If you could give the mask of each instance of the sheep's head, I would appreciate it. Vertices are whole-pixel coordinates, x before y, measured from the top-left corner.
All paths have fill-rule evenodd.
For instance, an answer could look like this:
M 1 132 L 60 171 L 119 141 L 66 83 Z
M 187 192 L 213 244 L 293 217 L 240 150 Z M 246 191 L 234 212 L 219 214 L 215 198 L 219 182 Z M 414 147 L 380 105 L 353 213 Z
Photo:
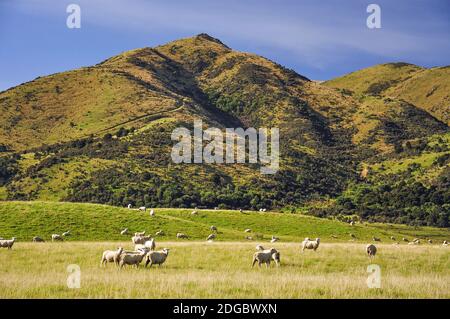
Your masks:
M 320 238 L 316 238 L 316 242 L 319 243 L 320 242 Z
M 273 254 L 277 253 L 278 251 L 274 248 L 270 248 L 270 253 Z
M 117 251 L 120 255 L 123 251 L 123 248 L 122 247 L 118 247 L 118 251 Z
M 168 255 L 169 254 L 169 250 L 171 250 L 167 248 L 163 248 L 163 250 L 162 250 L 164 254 Z
M 278 263 L 280 262 L 280 253 L 278 252 L 276 252 L 272 254 L 272 259 Z

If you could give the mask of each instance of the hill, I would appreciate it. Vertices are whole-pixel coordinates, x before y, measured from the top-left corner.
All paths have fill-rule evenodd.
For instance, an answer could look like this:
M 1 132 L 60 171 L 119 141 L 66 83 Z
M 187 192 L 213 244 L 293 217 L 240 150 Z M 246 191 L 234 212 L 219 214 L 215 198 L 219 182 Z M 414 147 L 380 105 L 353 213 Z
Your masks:
M 123 206 L 127 205 L 157 207 L 207 207 L 260 209 L 265 208 L 307 211 L 318 216 L 357 216 L 363 220 L 397 222 L 448 227 L 450 212 L 445 204 L 450 192 L 447 187 L 449 160 L 448 125 L 434 117 L 427 109 L 406 99 L 406 95 L 386 96 L 382 94 L 425 73 L 425 69 L 407 64 L 377 66 L 372 70 L 360 71 L 324 84 L 318 83 L 261 56 L 236 51 L 206 33 L 175 41 L 157 47 L 132 50 L 110 58 L 96 65 L 36 79 L 0 93 L 0 199 L 87 202 Z M 170 156 L 172 146 L 171 133 L 177 127 L 193 128 L 194 119 L 202 119 L 205 128 L 276 127 L 280 128 L 280 170 L 274 175 L 261 175 L 258 164 L 204 164 L 200 165 L 174 164 Z M 398 208 L 398 198 L 375 195 L 379 186 L 387 183 L 385 174 L 378 174 L 374 167 L 393 162 L 404 163 L 414 161 L 415 157 L 428 159 L 427 169 L 415 171 L 414 177 L 394 173 L 392 187 L 402 189 L 400 198 L 414 188 L 426 193 L 420 201 L 410 200 Z M 439 105 L 448 77 L 442 72 L 433 79 L 441 85 L 429 97 Z M 358 200 L 353 196 L 360 188 L 369 190 L 372 199 Z M 363 168 L 370 168 L 369 178 L 361 178 Z M 380 77 L 390 85 L 379 85 Z M 351 84 L 355 91 L 345 88 Z
M 350 234 L 356 235 L 354 242 L 370 242 L 373 236 L 381 238 L 382 242 L 392 243 L 390 236 L 395 236 L 399 241 L 402 237 L 411 238 L 432 239 L 438 243 L 450 236 L 449 230 L 427 227 L 410 227 L 402 225 L 358 223 L 353 226 L 337 220 L 324 219 L 298 214 L 267 212 L 263 213 L 248 211 L 243 212 L 227 210 L 200 210 L 197 216 L 190 215 L 192 210 L 180 209 L 156 209 L 153 219 L 149 214 L 132 209 L 93 204 L 41 202 L 0 202 L 0 212 L 2 216 L 0 223 L 0 236 L 4 238 L 15 236 L 20 241 L 31 241 L 32 237 L 39 236 L 49 241 L 52 233 L 61 233 L 70 229 L 72 235 L 65 240 L 72 241 L 130 241 L 132 233 L 145 230 L 148 234 L 153 234 L 162 229 L 166 235 L 158 237 L 157 241 L 176 240 L 176 233 L 182 232 L 188 235 L 190 240 L 204 240 L 211 233 L 210 226 L 215 225 L 218 229 L 218 241 L 246 241 L 245 236 L 252 236 L 254 240 L 262 242 L 269 241 L 272 235 L 278 236 L 282 242 L 300 242 L 306 237 L 319 237 L 325 242 L 347 242 L 351 239 Z M 127 236 L 120 235 L 120 231 L 127 227 L 131 233 Z M 247 228 L 251 229 L 253 233 L 244 233 Z
M 450 67 L 437 67 L 428 69 L 406 63 L 389 63 L 371 67 L 357 71 L 341 77 L 333 79 L 324 83 L 325 85 L 358 94 L 372 95 L 403 100 L 409 103 L 419 107 L 428 112 L 444 123 L 450 124 Z

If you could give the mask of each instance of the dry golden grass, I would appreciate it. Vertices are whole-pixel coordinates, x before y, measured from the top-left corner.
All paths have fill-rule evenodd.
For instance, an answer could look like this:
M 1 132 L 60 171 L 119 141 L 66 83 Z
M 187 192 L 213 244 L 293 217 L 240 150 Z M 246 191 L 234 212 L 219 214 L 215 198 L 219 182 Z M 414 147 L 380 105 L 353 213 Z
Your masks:
M 63 243 L 17 243 L 12 250 L 0 250 L 0 298 L 450 298 L 450 249 L 438 245 L 416 246 L 380 244 L 377 256 L 371 261 L 365 256 L 365 244 L 322 244 L 317 252 L 309 251 L 301 254 L 297 243 L 276 243 L 272 245 L 281 251 L 281 268 L 250 268 L 255 243 L 162 242 L 158 246 L 171 248 L 167 262 L 163 266 L 150 269 L 140 268 L 127 268 L 119 271 L 110 263 L 105 269 L 98 265 L 103 249 L 113 249 L 120 245 L 131 249 L 131 243 L 105 242 L 69 242 Z M 381 289 L 371 289 L 367 287 L 367 266 L 373 262 L 381 266 Z M 78 264 L 81 269 L 81 289 L 68 289 L 66 283 L 69 273 L 65 270 L 69 264 Z

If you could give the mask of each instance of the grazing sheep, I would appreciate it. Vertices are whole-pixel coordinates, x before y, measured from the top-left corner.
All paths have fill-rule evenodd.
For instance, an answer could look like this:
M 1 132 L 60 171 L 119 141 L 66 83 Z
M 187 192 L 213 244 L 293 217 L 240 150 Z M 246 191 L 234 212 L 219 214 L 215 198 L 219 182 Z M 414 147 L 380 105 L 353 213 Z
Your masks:
M 12 239 L 8 240 L 0 240 L 0 248 L 8 248 L 9 250 L 12 249 L 13 246 L 16 240 L 15 236 L 14 238 L 13 236 Z
M 431 244 L 433 243 L 432 239 L 428 239 L 428 243 Z
M 406 242 L 410 242 L 409 241 L 408 239 L 403 237 L 402 240 Z
M 218 232 L 217 231 L 217 227 L 213 225 L 210 227 L 211 232 L 212 231 Z
M 167 258 L 169 253 L 169 249 L 168 248 L 164 248 L 160 251 L 152 251 L 148 253 L 147 252 L 145 266 L 146 268 L 149 263 L 150 265 L 151 268 L 153 264 L 156 264 L 160 266 L 165 262 Z
M 146 211 L 146 207 L 144 206 L 142 206 L 137 209 L 140 211 Z
M 125 265 L 132 265 L 136 266 L 137 269 L 147 253 L 147 250 L 143 249 L 138 250 L 138 251 L 130 253 L 125 253 L 121 254 L 119 260 L 119 265 L 121 269 Z
M 191 215 L 198 215 L 198 214 L 197 210 L 195 210 L 191 212 Z
M 446 247 L 447 246 L 449 245 L 448 241 L 446 240 L 444 240 L 442 246 Z
M 320 242 L 320 238 L 316 238 L 315 240 L 310 240 L 309 238 L 305 238 L 305 239 L 302 243 L 302 251 L 304 251 L 306 249 L 313 249 L 315 252 L 319 246 Z
M 160 230 L 156 232 L 155 235 L 158 236 L 164 236 L 165 234 L 163 230 Z
M 265 250 L 263 246 L 259 244 L 257 246 L 256 244 L 256 249 L 257 251 L 261 251 Z
M 245 229 L 244 232 L 249 233 L 251 232 L 251 229 Z
M 150 214 L 151 217 L 154 217 L 155 215 L 155 213 L 153 209 L 151 209 L 149 214 Z
M 177 233 L 176 237 L 179 239 L 187 239 L 188 237 L 186 234 L 182 233 Z
M 211 241 L 215 239 L 216 237 L 216 235 L 214 234 L 210 234 L 207 238 L 206 240 L 209 241 Z
M 70 231 L 67 231 L 63 233 L 62 234 L 63 237 L 70 236 L 71 235 Z
M 38 236 L 34 236 L 36 237 L 33 237 L 32 241 L 35 242 L 45 242 L 45 240 Z
M 396 238 L 394 236 L 390 236 L 390 238 L 391 240 L 396 241 Z
M 374 237 L 373 236 L 373 241 L 377 241 L 379 242 L 382 240 L 380 238 Z
M 354 226 L 355 224 L 355 222 L 354 221 L 350 221 L 349 225 L 350 223 L 350 226 Z
M 128 233 L 128 228 L 123 229 L 120 233 L 122 235 L 127 235 Z
M 123 248 L 121 247 L 120 247 L 115 251 L 111 250 L 107 250 L 103 252 L 101 260 L 101 266 L 107 265 L 105 264 L 108 262 L 114 262 L 118 267 L 120 256 L 123 252 Z
M 272 235 L 271 240 L 270 242 L 273 243 L 279 241 L 279 238 L 275 236 Z
M 64 240 L 63 237 L 58 234 L 52 234 L 51 239 L 52 237 L 52 241 L 62 241 Z
M 279 266 L 280 260 L 280 255 L 279 253 L 276 249 L 272 248 L 268 250 L 259 251 L 255 252 L 253 256 L 252 267 L 254 267 L 255 263 L 258 262 L 258 266 L 261 267 L 261 263 L 265 263 L 267 269 L 270 265 L 270 263 L 272 260 L 277 264 L 275 265 Z
M 372 244 L 370 244 L 366 246 L 366 250 L 367 254 L 369 257 L 370 258 L 371 258 L 375 257 L 377 250 L 376 246 Z
M 130 205 L 129 203 L 127 206 L 128 209 L 131 209 L 132 207 L 131 203 Z
M 239 211 L 241 213 L 244 211 L 240 208 Z
M 133 244 L 145 244 L 145 242 L 152 239 L 152 237 L 150 236 L 133 236 L 132 239 Z
M 248 240 L 253 240 L 253 237 L 251 236 L 246 236 L 245 239 Z
M 156 248 L 156 244 L 154 239 L 152 237 L 151 239 L 145 242 L 144 245 L 145 247 L 151 249 L 149 250 L 154 250 Z

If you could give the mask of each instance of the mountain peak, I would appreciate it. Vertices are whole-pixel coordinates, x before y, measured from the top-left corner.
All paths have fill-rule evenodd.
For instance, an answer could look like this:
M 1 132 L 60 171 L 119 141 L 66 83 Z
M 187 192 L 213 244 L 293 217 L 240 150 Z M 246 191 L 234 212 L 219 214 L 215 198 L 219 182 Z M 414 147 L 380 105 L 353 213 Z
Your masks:
M 223 42 L 218 39 L 213 37 L 206 33 L 201 33 L 194 37 L 200 39 L 201 39 L 209 41 L 214 42 L 223 46 L 227 48 L 229 48 L 228 46 L 223 43 Z

